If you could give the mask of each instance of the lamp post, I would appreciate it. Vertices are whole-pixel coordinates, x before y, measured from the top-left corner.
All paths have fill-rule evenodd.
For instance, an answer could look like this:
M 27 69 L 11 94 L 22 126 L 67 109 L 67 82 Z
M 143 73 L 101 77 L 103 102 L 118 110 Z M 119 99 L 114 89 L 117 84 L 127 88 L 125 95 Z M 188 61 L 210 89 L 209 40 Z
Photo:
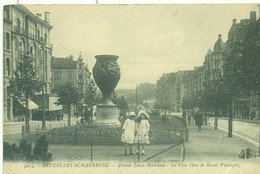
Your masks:
M 43 54 L 43 78 L 42 76 L 43 80 L 42 95 L 42 108 L 43 112 L 42 125 L 42 130 L 46 130 L 45 115 L 45 56 L 48 56 Z
M 46 130 L 45 114 L 45 82 L 42 89 L 42 107 L 43 111 L 42 126 L 42 130 Z
M 135 113 L 138 114 L 138 84 L 136 84 L 136 95 L 135 108 Z

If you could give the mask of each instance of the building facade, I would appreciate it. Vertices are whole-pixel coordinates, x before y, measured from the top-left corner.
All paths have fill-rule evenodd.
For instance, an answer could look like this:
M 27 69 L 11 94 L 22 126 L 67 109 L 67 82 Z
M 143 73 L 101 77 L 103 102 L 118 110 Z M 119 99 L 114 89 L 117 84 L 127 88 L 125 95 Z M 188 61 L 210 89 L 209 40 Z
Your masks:
M 252 114 L 254 115 L 255 119 L 260 119 L 260 98 L 256 91 L 249 91 L 245 94 L 246 93 L 241 93 L 233 102 L 233 116 L 237 118 L 246 119 L 251 119 Z M 249 19 L 243 19 L 238 23 L 236 19 L 233 19 L 233 23 L 229 31 L 228 35 L 228 39 L 226 43 L 227 47 L 227 49 L 233 49 L 235 44 L 236 44 L 242 41 L 245 36 L 246 30 L 248 30 L 250 23 L 253 23 L 260 22 L 260 19 L 256 19 L 256 13 L 255 11 L 251 11 L 249 15 Z
M 50 32 L 53 27 L 50 24 L 50 16 L 49 12 L 45 12 L 44 19 L 41 19 L 41 14 L 34 15 L 27 8 L 22 5 L 8 5 L 4 7 L 3 30 L 4 41 L 3 56 L 3 81 L 4 101 L 3 99 L 4 107 L 3 105 L 4 113 L 4 122 L 16 120 L 19 115 L 13 115 L 13 100 L 8 94 L 9 86 L 9 82 L 13 77 L 13 71 L 15 70 L 16 66 L 20 60 L 20 57 L 28 54 L 35 59 L 34 64 L 36 68 L 37 72 L 37 76 L 46 83 L 45 93 L 50 93 L 51 75 L 51 69 L 52 45 L 50 42 Z
M 182 112 L 182 100 L 184 96 L 188 91 L 189 90 L 187 85 L 189 81 L 187 79 L 191 73 L 191 71 L 177 71 L 179 72 L 165 74 L 157 81 L 156 88 L 156 103 L 164 103 L 165 101 L 169 103 L 171 105 L 167 107 L 169 108 L 169 109 L 175 112 Z
M 83 59 L 81 55 L 80 55 L 76 61 L 73 60 L 73 56 L 71 56 L 64 58 L 57 58 L 53 57 L 52 60 L 52 66 L 51 64 L 52 70 L 52 83 L 51 88 L 54 94 L 56 89 L 57 91 L 61 86 L 65 84 L 69 84 L 76 88 L 80 91 L 82 95 L 86 89 L 86 85 L 89 83 L 91 73 L 90 72 L 87 65 L 83 62 Z
M 52 93 L 55 93 L 55 91 L 59 90 L 61 86 L 67 84 L 71 85 L 75 88 L 77 88 L 82 95 L 85 93 L 88 82 L 89 84 L 91 74 L 89 70 L 87 65 L 83 62 L 83 59 L 81 55 L 79 55 L 78 59 L 74 61 L 72 54 L 71 56 L 64 58 L 57 58 L 53 57 L 52 60 L 52 66 L 51 64 L 52 70 L 52 83 L 51 90 L 52 88 Z M 63 113 L 67 113 L 69 112 L 69 108 L 67 107 L 70 107 L 71 116 L 74 116 L 75 113 L 81 113 L 82 115 L 83 109 L 83 100 L 80 105 L 76 106 L 73 105 L 69 106 L 63 106 Z

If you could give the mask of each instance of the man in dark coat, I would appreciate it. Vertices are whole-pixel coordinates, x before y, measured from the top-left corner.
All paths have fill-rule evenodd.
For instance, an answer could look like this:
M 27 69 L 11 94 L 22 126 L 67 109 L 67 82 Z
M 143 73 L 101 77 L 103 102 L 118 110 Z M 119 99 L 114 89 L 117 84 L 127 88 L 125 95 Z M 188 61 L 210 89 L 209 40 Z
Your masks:
M 202 116 L 202 115 L 198 110 L 195 115 L 195 119 L 196 125 L 198 126 L 198 130 L 200 133 L 201 130 L 201 126 L 203 125 Z

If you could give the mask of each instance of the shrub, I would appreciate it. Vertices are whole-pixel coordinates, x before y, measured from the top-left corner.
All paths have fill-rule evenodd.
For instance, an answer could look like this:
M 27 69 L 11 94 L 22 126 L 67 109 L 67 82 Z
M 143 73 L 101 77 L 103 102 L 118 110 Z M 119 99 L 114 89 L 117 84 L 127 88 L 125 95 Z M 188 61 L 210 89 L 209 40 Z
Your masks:
M 3 148 L 3 159 L 6 160 L 20 160 L 24 161 L 39 160 L 45 161 L 47 160 L 51 160 L 52 156 L 52 154 L 50 153 L 48 153 L 48 141 L 47 141 L 45 136 L 41 136 L 37 141 L 35 146 L 32 152 L 32 143 L 28 143 L 28 141 L 24 139 L 19 142 L 19 146 L 18 146 L 15 144 L 10 145 L 9 143 L 5 142 L 4 141 Z M 33 151 L 33 155 L 32 153 Z
M 52 156 L 52 154 L 50 153 L 48 153 L 48 140 L 47 142 L 46 137 L 45 135 L 41 137 L 36 141 L 36 144 L 33 150 L 33 155 L 34 159 L 39 160 L 45 161 L 47 160 L 51 160 Z
M 9 143 L 5 142 L 3 144 L 3 159 L 6 160 L 13 160 L 18 152 L 18 146 L 17 148 L 16 144 L 14 144 L 10 145 Z
M 27 142 L 26 140 L 21 140 L 19 143 L 19 148 L 18 157 L 16 158 L 26 160 L 31 160 L 32 158 L 32 144 Z

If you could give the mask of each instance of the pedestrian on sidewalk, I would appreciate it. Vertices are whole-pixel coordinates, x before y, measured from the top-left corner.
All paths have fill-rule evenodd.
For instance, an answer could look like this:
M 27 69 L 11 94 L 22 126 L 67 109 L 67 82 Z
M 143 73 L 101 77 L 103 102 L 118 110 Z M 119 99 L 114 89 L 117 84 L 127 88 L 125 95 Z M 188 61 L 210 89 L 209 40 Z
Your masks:
M 142 147 L 142 155 L 145 155 L 145 144 L 150 144 L 149 139 L 148 132 L 149 134 L 150 126 L 150 121 L 149 116 L 146 112 L 141 110 L 138 115 L 136 126 L 136 134 L 135 141 L 136 143 L 140 143 Z M 136 154 L 138 154 L 139 153 L 138 148 Z
M 190 125 L 191 121 L 191 113 L 188 113 L 188 125 Z
M 182 118 L 186 120 L 186 111 L 183 111 L 182 114 Z
M 200 132 L 201 130 L 201 126 L 203 125 L 202 116 L 201 112 L 197 111 L 195 115 L 195 123 L 198 127 L 198 131 Z
M 132 146 L 134 142 L 135 136 L 135 116 L 136 118 L 135 112 L 130 112 L 130 113 L 127 119 L 126 119 L 122 128 L 122 135 L 121 140 L 124 144 L 125 142 L 125 153 L 126 157 L 128 155 L 127 151 L 128 147 L 129 144 L 130 148 L 130 155 L 134 155 L 132 151 Z

